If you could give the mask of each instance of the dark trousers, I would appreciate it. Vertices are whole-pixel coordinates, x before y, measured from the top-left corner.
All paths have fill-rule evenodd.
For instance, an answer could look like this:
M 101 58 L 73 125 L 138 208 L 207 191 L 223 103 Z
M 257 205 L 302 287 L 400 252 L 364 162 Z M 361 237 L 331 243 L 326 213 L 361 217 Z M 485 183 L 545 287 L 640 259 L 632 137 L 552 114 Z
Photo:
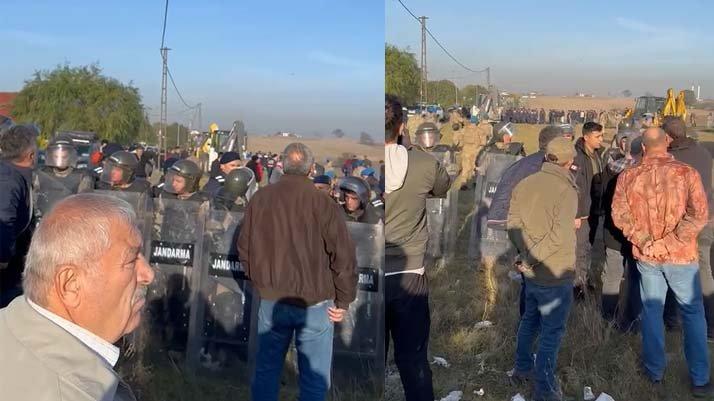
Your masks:
M 606 248 L 606 262 L 602 274 L 602 314 L 605 319 L 614 323 L 624 329 L 629 329 L 639 316 L 642 307 L 639 290 L 639 273 L 634 259 L 629 249 L 624 252 Z
M 587 286 L 592 257 L 592 244 L 594 243 L 599 223 L 600 217 L 596 215 L 592 215 L 585 219 L 581 220 L 581 224 L 580 228 L 576 230 L 576 273 L 575 286 L 584 288 Z
M 432 374 L 427 356 L 430 325 L 430 314 L 428 300 L 428 284 L 426 275 L 408 273 L 390 276 L 385 279 L 386 321 L 385 351 L 387 356 L 390 336 L 394 344 L 394 358 L 400 374 L 406 401 L 434 401 L 434 396 L 432 382 Z
M 708 336 L 714 339 L 714 278 L 711 263 L 711 256 L 712 244 L 714 240 L 714 225 L 708 224 L 700 233 L 697 239 L 699 262 L 699 274 L 701 283 L 707 327 Z M 670 328 L 675 328 L 679 326 L 678 311 L 678 303 L 671 289 L 668 289 L 664 310 L 664 318 L 666 326 Z

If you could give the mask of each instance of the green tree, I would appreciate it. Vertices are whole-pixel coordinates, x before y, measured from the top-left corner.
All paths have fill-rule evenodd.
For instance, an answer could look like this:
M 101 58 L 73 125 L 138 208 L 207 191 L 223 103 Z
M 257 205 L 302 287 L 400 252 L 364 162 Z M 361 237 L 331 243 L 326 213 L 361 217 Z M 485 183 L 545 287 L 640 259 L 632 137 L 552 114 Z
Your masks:
M 414 104 L 419 101 L 420 79 L 420 71 L 414 54 L 407 49 L 402 50 L 392 45 L 387 44 L 385 48 L 385 92 L 391 94 L 396 95 L 401 101 L 404 106 Z
M 145 120 L 141 97 L 137 88 L 101 74 L 101 70 L 97 64 L 89 66 L 73 67 L 66 65 L 57 67 L 51 71 L 36 71 L 33 78 L 27 81 L 14 101 L 13 113 L 17 121 L 37 123 L 42 129 L 41 136 L 46 139 L 51 138 L 55 132 L 63 130 L 74 130 L 95 132 L 101 137 L 109 140 L 126 144 L 138 138 Z

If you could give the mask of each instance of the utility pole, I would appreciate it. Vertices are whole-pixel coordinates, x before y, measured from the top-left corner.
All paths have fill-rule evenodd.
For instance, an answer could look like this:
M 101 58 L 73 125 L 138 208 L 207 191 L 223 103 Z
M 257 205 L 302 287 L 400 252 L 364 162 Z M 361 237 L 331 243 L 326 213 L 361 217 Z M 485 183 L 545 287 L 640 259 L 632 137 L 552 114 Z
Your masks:
M 159 143 L 159 153 L 163 152 L 164 160 L 166 159 L 167 151 L 166 135 L 167 119 L 167 89 L 168 69 L 167 60 L 169 48 L 163 47 L 161 49 L 163 63 L 162 74 L 161 103 L 160 118 L 160 126 L 158 135 Z
M 491 86 L 490 71 L 490 67 L 488 67 L 486 68 L 487 78 L 487 89 L 489 89 L 490 91 Z
M 456 83 L 456 81 L 454 81 L 455 93 L 455 105 L 457 105 L 459 104 L 458 99 L 458 87 Z
M 203 126 L 202 123 L 202 103 L 199 103 L 197 104 L 198 108 L 198 131 L 201 132 Z
M 427 77 L 427 66 L 426 43 L 426 20 L 429 18 L 425 16 L 421 16 L 419 19 L 421 23 L 421 82 L 420 99 L 421 103 L 426 103 L 428 98 L 428 91 L 427 86 L 428 82 Z

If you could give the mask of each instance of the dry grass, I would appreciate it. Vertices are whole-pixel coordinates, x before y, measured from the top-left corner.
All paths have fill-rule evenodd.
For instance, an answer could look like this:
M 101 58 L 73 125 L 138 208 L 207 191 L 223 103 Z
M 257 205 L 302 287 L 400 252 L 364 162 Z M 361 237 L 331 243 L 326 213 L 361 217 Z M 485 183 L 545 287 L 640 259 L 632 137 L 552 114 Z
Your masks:
M 448 368 L 432 365 L 436 400 L 440 399 L 453 391 L 464 391 L 463 401 L 494 401 L 508 400 L 518 392 L 527 395 L 530 389 L 514 388 L 507 384 L 506 371 L 510 370 L 514 361 L 520 284 L 509 280 L 506 267 L 496 266 L 490 277 L 481 266 L 477 266 L 466 257 L 469 230 L 467 226 L 458 239 L 456 249 L 465 250 L 446 266 L 432 267 L 429 273 L 432 316 L 430 355 L 443 357 L 452 365 Z M 596 396 L 605 391 L 618 401 L 649 401 L 656 400 L 652 387 L 639 373 L 640 336 L 636 334 L 623 334 L 606 324 L 600 317 L 598 299 L 591 298 L 574 305 L 559 356 L 559 376 L 567 400 L 583 400 L 583 386 L 591 386 Z M 669 361 L 665 380 L 673 400 L 690 400 L 689 381 L 679 333 L 667 334 L 667 356 Z M 401 385 L 396 376 L 390 378 L 386 401 L 402 400 Z M 484 318 L 487 304 L 495 292 L 496 301 L 485 317 L 494 323 L 493 327 L 478 329 L 473 326 Z M 471 212 L 473 196 L 460 196 L 459 215 L 462 219 Z M 603 255 L 594 255 L 595 269 Z M 484 397 L 474 394 L 480 389 L 485 391 Z M 529 148 L 533 147 L 532 140 L 526 143 Z

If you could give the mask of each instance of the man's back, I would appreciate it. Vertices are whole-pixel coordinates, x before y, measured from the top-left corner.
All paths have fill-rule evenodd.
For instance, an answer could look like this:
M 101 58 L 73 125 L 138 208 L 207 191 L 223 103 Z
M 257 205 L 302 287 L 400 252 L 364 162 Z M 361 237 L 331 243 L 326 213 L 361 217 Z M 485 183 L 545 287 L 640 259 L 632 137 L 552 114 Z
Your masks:
M 426 198 L 431 194 L 438 197 L 445 195 L 451 185 L 451 180 L 447 172 L 432 155 L 418 150 L 410 150 L 408 154 L 408 165 L 405 180 L 401 188 L 386 195 L 385 196 L 386 211 L 385 216 L 385 234 L 386 246 L 385 255 L 424 255 L 428 236 L 426 229 Z M 422 266 L 413 266 L 409 265 L 408 268 L 421 268 Z M 421 264 L 417 259 L 414 264 Z M 387 266 L 388 271 L 391 266 Z
M 537 281 L 543 284 L 549 284 L 573 279 L 575 263 L 575 248 L 576 242 L 574 222 L 577 206 L 577 193 L 574 182 L 565 169 L 552 163 L 544 163 L 540 171 L 523 179 L 514 189 L 510 205 L 507 225 L 510 237 L 526 262 L 534 268 Z
M 338 307 L 345 308 L 354 299 L 356 292 L 355 249 L 338 205 L 326 194 L 314 188 L 310 180 L 306 176 L 284 175 L 279 182 L 262 189 L 255 194 L 247 206 L 239 241 L 239 256 L 247 274 L 259 290 L 261 297 L 274 300 L 293 298 L 293 302 L 309 305 L 329 299 L 336 299 Z
M 714 202 L 712 202 L 712 169 L 713 165 L 712 156 L 704 147 L 692 138 L 682 138 L 673 140 L 670 146 L 669 153 L 673 155 L 675 159 L 691 166 L 699 173 L 706 193 L 708 197 L 710 215 L 714 206 Z
M 707 221 L 707 199 L 702 185 L 701 178 L 694 168 L 682 162 L 675 160 L 671 154 L 661 156 L 645 157 L 640 164 L 624 171 L 619 178 L 613 202 L 613 220 L 635 246 L 634 255 L 638 260 L 648 259 L 640 252 L 647 242 L 667 239 L 668 262 L 677 263 L 688 263 L 697 259 L 696 236 Z

